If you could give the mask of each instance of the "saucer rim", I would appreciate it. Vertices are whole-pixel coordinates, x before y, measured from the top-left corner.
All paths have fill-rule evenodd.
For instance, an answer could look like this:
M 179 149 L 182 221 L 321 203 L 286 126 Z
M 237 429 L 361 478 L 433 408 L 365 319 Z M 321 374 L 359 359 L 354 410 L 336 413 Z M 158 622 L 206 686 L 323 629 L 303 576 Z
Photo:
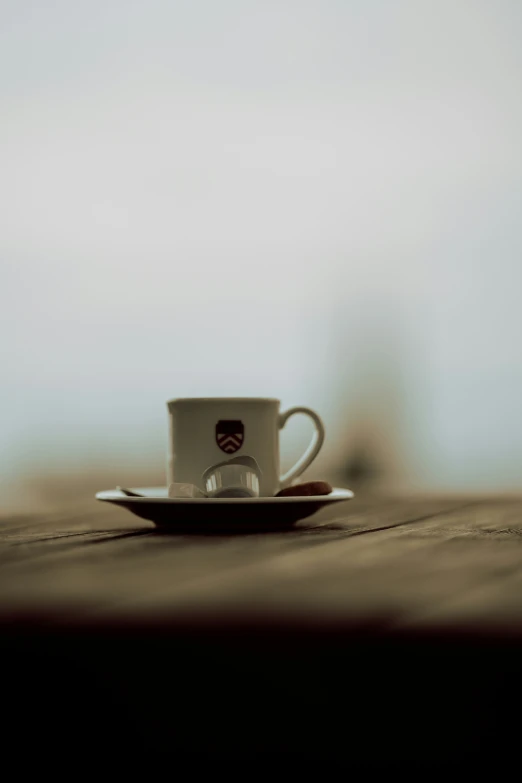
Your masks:
M 129 496 L 116 489 L 98 491 L 95 495 L 96 499 L 103 502 L 112 502 L 130 504 L 179 505 L 225 505 L 229 504 L 258 505 L 276 505 L 302 503 L 329 503 L 350 500 L 354 498 L 354 492 L 346 488 L 334 487 L 331 493 L 327 495 L 268 497 L 216 498 L 171 498 L 164 496 L 151 496 L 141 497 Z M 156 486 L 154 487 L 130 487 L 131 491 L 142 492 L 153 490 L 167 490 L 167 486 Z

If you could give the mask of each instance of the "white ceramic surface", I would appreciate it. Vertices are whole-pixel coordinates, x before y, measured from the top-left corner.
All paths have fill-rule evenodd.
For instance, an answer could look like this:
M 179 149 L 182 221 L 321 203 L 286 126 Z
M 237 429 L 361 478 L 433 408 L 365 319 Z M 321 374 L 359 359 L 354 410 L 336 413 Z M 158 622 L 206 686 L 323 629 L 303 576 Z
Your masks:
M 334 488 L 329 495 L 266 497 L 230 498 L 198 497 L 169 498 L 167 487 L 150 487 L 140 488 L 132 487 L 131 490 L 144 496 L 142 497 L 127 497 L 121 490 L 115 489 L 96 492 L 96 499 L 103 501 L 116 502 L 121 501 L 124 505 L 149 503 L 156 504 L 180 505 L 187 504 L 197 504 L 208 506 L 216 504 L 223 505 L 233 504 L 275 506 L 293 505 L 303 503 L 318 503 L 325 504 L 353 499 L 354 494 L 350 489 Z
M 169 440 L 167 474 L 167 485 L 174 482 L 200 485 L 202 475 L 212 466 L 223 461 L 227 457 L 249 455 L 255 459 L 261 471 L 259 494 L 265 497 L 273 497 L 279 489 L 287 486 L 306 469 L 317 455 L 324 441 L 324 428 L 320 418 L 312 409 L 297 406 L 281 414 L 279 400 L 270 398 L 183 398 L 168 401 L 169 427 Z M 299 461 L 284 475 L 280 477 L 279 433 L 290 416 L 297 413 L 303 413 L 312 419 L 315 431 L 309 447 Z
M 254 528 L 258 530 L 287 528 L 327 506 L 354 498 L 352 491 L 345 489 L 336 488 L 328 495 L 302 496 L 234 498 L 169 498 L 166 487 L 130 488 L 145 497 L 129 497 L 117 489 L 102 491 L 95 494 L 98 500 L 118 505 L 141 517 L 152 521 L 159 527 L 181 528 L 189 532 L 201 528 L 208 530 L 217 530 L 231 528 L 237 530 Z

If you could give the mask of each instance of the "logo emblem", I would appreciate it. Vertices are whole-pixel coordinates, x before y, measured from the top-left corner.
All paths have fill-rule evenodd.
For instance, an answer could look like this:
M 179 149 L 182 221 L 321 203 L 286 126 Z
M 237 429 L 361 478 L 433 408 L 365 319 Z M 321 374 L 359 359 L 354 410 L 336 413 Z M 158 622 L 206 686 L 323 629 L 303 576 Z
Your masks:
M 240 449 L 244 441 L 244 426 L 242 422 L 238 420 L 220 420 L 216 425 L 216 440 L 217 444 L 222 451 L 228 454 L 234 453 Z

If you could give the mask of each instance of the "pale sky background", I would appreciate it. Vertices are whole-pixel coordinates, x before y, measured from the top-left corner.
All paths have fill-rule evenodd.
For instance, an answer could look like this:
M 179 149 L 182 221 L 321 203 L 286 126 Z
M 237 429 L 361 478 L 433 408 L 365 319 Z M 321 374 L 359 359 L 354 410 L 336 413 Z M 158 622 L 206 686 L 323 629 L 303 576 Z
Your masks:
M 2 352 L 0 472 L 4 489 L 36 470 L 98 462 L 163 460 L 166 438 L 166 399 L 175 395 L 232 395 L 280 396 L 284 406 L 308 403 L 324 415 L 328 442 L 315 471 L 333 470 L 358 432 L 371 437 L 396 482 L 417 487 L 518 489 L 522 482 L 522 258 L 522 4 L 508 0 L 243 0 L 147 0 L 0 0 L 0 348 Z M 283 460 L 292 460 L 304 446 L 308 432 L 306 422 L 293 424 L 283 439 Z

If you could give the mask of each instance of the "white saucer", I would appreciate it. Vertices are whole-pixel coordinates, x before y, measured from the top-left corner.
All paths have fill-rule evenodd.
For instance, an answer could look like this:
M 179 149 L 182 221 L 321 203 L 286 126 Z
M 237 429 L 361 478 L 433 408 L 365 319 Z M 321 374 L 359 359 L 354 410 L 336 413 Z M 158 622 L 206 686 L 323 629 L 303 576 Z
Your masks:
M 242 498 L 168 498 L 166 487 L 147 487 L 145 488 L 129 488 L 144 497 L 128 496 L 118 489 L 102 491 L 95 494 L 98 500 L 122 506 L 138 516 L 152 521 L 158 526 L 191 529 L 204 527 L 206 529 L 238 528 L 277 529 L 290 527 L 300 520 L 310 516 L 320 509 L 330 504 L 353 499 L 353 492 L 346 489 L 336 488 L 328 495 Z

